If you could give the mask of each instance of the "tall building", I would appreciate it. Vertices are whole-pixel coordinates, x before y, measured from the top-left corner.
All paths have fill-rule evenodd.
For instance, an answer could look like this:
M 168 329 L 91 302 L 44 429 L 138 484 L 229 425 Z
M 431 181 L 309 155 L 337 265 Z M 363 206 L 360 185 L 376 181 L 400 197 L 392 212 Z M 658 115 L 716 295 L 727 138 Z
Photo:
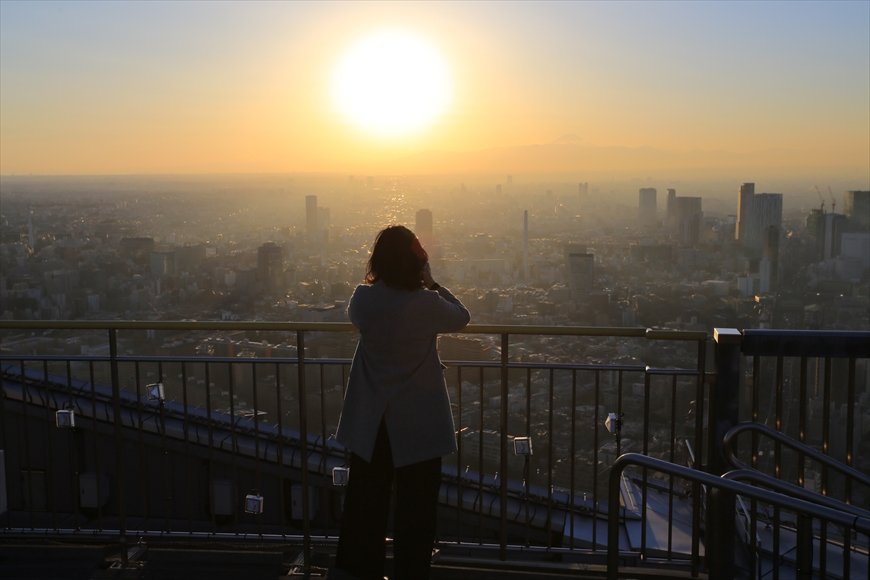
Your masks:
M 767 242 L 771 227 L 775 228 L 778 236 L 781 230 L 782 222 L 782 194 L 776 193 L 765 193 L 755 194 L 755 183 L 744 183 L 740 188 L 738 202 L 738 211 L 736 227 L 736 238 L 740 245 L 751 254 L 760 255 Z
M 573 247 L 568 247 L 565 252 L 566 256 L 566 266 L 568 286 L 573 300 L 578 301 L 588 296 L 594 287 L 594 255 Z
M 672 228 L 675 222 L 674 208 L 676 196 L 676 190 L 673 188 L 668 188 L 667 191 L 666 214 L 666 225 Z
M 258 247 L 257 258 L 257 265 L 256 276 L 257 282 L 262 290 L 271 292 L 281 290 L 283 286 L 283 248 L 272 242 L 268 242 Z
M 826 260 L 833 259 L 840 255 L 841 238 L 843 233 L 847 230 L 848 221 L 846 216 L 841 214 L 829 213 L 823 214 L 821 232 L 821 242 L 819 245 L 821 252 L 821 259 Z
M 703 221 L 702 202 L 702 197 L 677 197 L 671 198 L 669 189 L 669 202 L 672 206 L 671 210 L 672 216 L 671 220 L 674 225 L 674 229 L 679 243 L 684 246 L 693 246 L 699 243 L 701 227 Z
M 640 188 L 639 193 L 638 219 L 641 224 L 648 225 L 655 224 L 657 219 L 657 192 L 655 188 Z
M 306 213 L 306 237 L 309 242 L 314 242 L 319 239 L 318 232 L 318 214 L 317 195 L 307 195 L 305 199 Z
M 863 230 L 870 230 L 870 191 L 863 191 L 851 190 L 846 192 L 845 196 L 844 213 L 848 216 L 854 227 Z
M 737 219 L 735 231 L 735 239 L 739 241 L 745 239 L 745 231 L 747 227 L 747 220 L 750 216 L 752 203 L 755 193 L 755 184 L 751 182 L 747 182 L 742 184 L 739 189 L 737 212 Z

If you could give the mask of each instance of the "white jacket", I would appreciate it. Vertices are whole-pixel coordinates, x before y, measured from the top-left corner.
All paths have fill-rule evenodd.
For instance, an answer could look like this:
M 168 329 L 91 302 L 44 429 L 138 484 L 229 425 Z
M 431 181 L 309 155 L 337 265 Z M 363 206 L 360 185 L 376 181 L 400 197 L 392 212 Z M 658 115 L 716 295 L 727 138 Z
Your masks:
M 376 437 L 382 417 L 386 425 L 395 466 L 400 467 L 451 453 L 456 450 L 455 428 L 448 394 L 436 345 L 437 333 L 459 331 L 470 322 L 470 313 L 454 295 L 441 286 L 435 291 L 423 289 L 412 291 L 388 287 L 382 281 L 371 285 L 359 285 L 350 299 L 348 310 L 350 320 L 360 331 L 360 339 L 353 359 L 336 437 L 349 450 L 367 461 L 371 461 Z

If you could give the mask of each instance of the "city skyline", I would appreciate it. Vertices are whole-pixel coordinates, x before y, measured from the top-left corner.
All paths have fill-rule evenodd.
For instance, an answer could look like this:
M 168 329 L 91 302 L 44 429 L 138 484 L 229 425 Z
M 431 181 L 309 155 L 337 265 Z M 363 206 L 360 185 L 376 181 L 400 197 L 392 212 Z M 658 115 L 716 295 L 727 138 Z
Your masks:
M 515 173 L 577 174 L 580 178 L 701 175 L 769 181 L 775 172 L 825 182 L 845 179 L 864 189 L 870 178 L 870 4 L 865 2 L 653 3 L 161 3 L 0 2 L 0 175 L 332 172 L 364 174 Z M 439 53 L 446 64 L 452 96 L 438 118 L 417 133 L 386 137 L 359 130 L 337 110 L 329 89 L 336 68 L 353 44 L 383 29 L 407 30 Z

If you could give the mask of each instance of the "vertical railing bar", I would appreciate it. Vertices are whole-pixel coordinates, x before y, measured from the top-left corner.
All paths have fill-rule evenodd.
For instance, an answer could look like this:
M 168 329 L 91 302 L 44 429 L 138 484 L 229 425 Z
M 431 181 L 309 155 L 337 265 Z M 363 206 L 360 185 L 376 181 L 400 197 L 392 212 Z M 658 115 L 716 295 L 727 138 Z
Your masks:
M 643 438 L 642 451 L 643 455 L 649 455 L 649 443 L 650 400 L 651 382 L 651 376 L 647 370 L 644 374 L 643 427 Z M 646 558 L 647 533 L 646 529 L 647 525 L 647 510 L 648 494 L 647 483 L 648 472 L 646 467 L 642 467 L 641 508 L 641 534 L 640 555 L 642 559 Z
M 705 400 L 706 340 L 698 340 L 697 363 L 697 373 L 695 389 L 695 431 L 694 435 L 695 441 L 695 469 L 704 469 L 704 450 L 706 446 L 704 440 L 704 414 L 707 407 Z M 691 552 L 691 575 L 696 578 L 699 574 L 701 565 L 700 552 L 701 520 L 701 485 L 694 480 L 691 484 L 692 488 L 692 529 Z
M 30 445 L 29 428 L 30 424 L 28 408 L 29 408 L 31 399 L 29 386 L 30 382 L 26 375 L 25 362 L 22 358 L 20 364 L 20 375 L 22 379 L 22 420 L 19 424 L 19 428 L 23 433 L 25 464 L 27 467 L 27 492 L 30 523 L 31 530 L 35 529 L 35 516 L 33 486 L 33 467 L 30 454 Z
M 599 463 L 598 459 L 599 449 L 599 433 L 600 417 L 599 413 L 600 397 L 600 369 L 594 369 L 594 417 L 592 426 L 593 444 L 593 466 L 592 489 L 593 520 L 592 533 L 592 549 L 594 553 L 598 550 L 597 533 L 597 522 L 599 513 L 598 494 L 598 477 Z
M 775 396 L 775 427 L 777 431 L 783 431 L 783 399 L 784 367 L 784 356 L 778 355 L 776 359 Z M 777 440 L 774 444 L 774 467 L 775 477 L 779 480 L 782 476 L 782 448 L 781 443 Z
M 172 458 L 169 452 L 167 440 L 166 425 L 165 400 L 161 397 L 158 401 L 160 438 L 163 458 L 163 464 L 166 476 L 165 481 L 166 486 L 164 528 L 165 531 L 171 531 L 172 527 L 171 517 L 174 511 L 173 506 L 174 501 L 172 487 L 174 480 L 174 470 L 172 464 Z M 157 383 L 164 383 L 164 382 L 163 360 L 157 362 L 158 368 Z M 164 397 L 168 394 L 168 390 L 164 384 Z
M 752 359 L 752 387 L 751 398 L 752 402 L 751 411 L 751 421 L 758 424 L 760 419 L 759 399 L 760 395 L 759 382 L 761 377 L 760 372 L 760 356 L 754 355 Z M 759 452 L 759 436 L 754 430 L 751 435 L 751 466 L 756 469 L 758 468 Z
M 109 328 L 110 367 L 112 387 L 115 457 L 116 473 L 116 487 L 118 506 L 119 530 L 119 540 L 121 551 L 121 563 L 125 568 L 128 562 L 126 533 L 126 521 L 125 490 L 124 483 L 126 472 L 123 466 L 124 462 L 124 448 L 119 376 L 117 344 L 117 329 Z
M 181 363 L 182 385 L 183 419 L 184 453 L 185 458 L 184 479 L 184 487 L 185 499 L 188 494 L 191 494 L 190 483 L 190 466 L 191 462 L 190 452 L 189 429 L 188 395 L 187 374 L 187 365 L 183 360 Z M 185 501 L 187 508 L 188 532 L 194 532 L 193 527 L 192 500 Z
M 856 358 L 852 355 L 848 360 L 848 376 L 846 406 L 847 404 L 846 431 L 846 438 L 845 461 L 848 466 L 853 466 L 854 460 L 854 445 L 855 413 L 856 387 Z M 847 477 L 845 481 L 845 502 L 851 504 L 852 479 Z
M 283 423 L 281 378 L 281 364 L 276 362 L 275 367 L 276 409 L 277 419 L 278 435 L 276 439 L 276 463 L 279 467 L 281 473 L 285 473 L 283 444 L 284 438 Z M 281 530 L 282 535 L 286 535 L 284 530 L 286 511 L 285 495 L 283 492 L 283 479 L 279 475 L 279 502 Z M 292 464 L 288 467 L 292 470 Z
M 9 449 L 6 432 L 10 421 L 9 417 L 7 413 L 5 392 L 0 395 L 0 420 L 0 449 L 7 450 Z M 12 528 L 11 511 L 7 508 L 5 514 L 6 528 Z M 2 367 L 4 375 L 7 370 L 11 371 L 14 365 L 10 363 L 9 367 Z M 76 507 L 78 504 L 78 492 L 75 501 Z M 22 374 L 22 381 L 26 380 Z M 68 369 L 68 374 L 71 372 Z M 3 377 L 0 377 L 1 382 Z M 69 367 L 69 361 L 67 363 Z
M 97 412 L 95 386 L 94 361 L 88 361 L 89 369 L 90 390 L 91 400 L 91 423 L 94 436 L 92 436 L 92 446 L 94 458 L 94 463 L 96 479 L 95 483 L 97 487 L 97 512 L 98 530 L 102 531 L 103 527 L 103 516 L 102 503 L 100 499 L 102 488 L 100 462 L 100 456 L 97 444 L 97 439 L 95 435 L 97 432 Z
M 570 518 L 570 532 L 571 536 L 569 548 L 573 551 L 575 542 L 575 520 L 574 516 L 575 506 L 575 478 L 576 462 L 575 458 L 576 454 L 576 399 L 577 377 L 577 370 L 572 368 L 571 420 L 571 432 L 570 447 L 569 451 L 570 455 L 570 474 L 569 487 L 570 491 L 569 502 L 570 507 L 567 513 Z M 594 527 L 595 521 L 594 516 L 592 520 Z
M 669 463 L 675 463 L 676 416 L 677 376 L 678 375 L 672 375 L 671 388 L 670 423 L 670 432 L 669 434 L 670 442 Z M 671 525 L 673 521 L 674 497 L 674 476 L 669 474 L 668 513 L 668 540 L 667 559 L 672 561 L 673 555 L 673 526 Z
M 209 493 L 213 500 L 210 501 L 209 510 L 212 528 L 213 530 L 217 530 L 217 521 L 214 507 L 213 491 L 214 481 L 212 478 L 214 474 L 213 456 L 214 452 L 214 441 L 211 394 L 210 363 L 205 361 L 204 377 L 205 385 L 207 430 L 208 442 L 207 454 L 206 458 L 208 474 L 207 476 L 209 488 Z
M 254 429 L 255 463 L 255 472 L 256 488 L 260 494 L 263 494 L 262 479 L 262 463 L 263 459 L 260 453 L 259 418 L 259 408 L 257 380 L 257 364 L 251 362 L 252 397 Z
M 484 449 L 484 368 L 480 366 L 478 391 L 479 395 L 479 419 L 478 442 L 478 535 L 479 533 L 478 541 L 482 545 L 484 541 L 483 504 L 483 484 L 484 462 L 483 447 Z
M 832 359 L 829 357 L 825 357 L 825 367 L 824 378 L 822 430 L 823 441 L 822 442 L 822 453 L 829 454 L 830 449 L 830 421 L 831 407 Z M 822 495 L 829 495 L 829 490 L 828 471 L 827 466 L 822 464 Z M 823 556 L 819 562 L 824 562 Z
M 617 414 L 620 420 L 622 419 L 623 415 L 623 371 L 619 369 L 618 374 L 617 399 Z M 617 448 L 616 455 L 618 458 L 621 454 L 621 437 L 617 437 Z
M 327 434 L 326 415 L 326 406 L 324 386 L 325 384 L 325 365 L 321 363 L 319 366 L 320 392 L 320 411 L 321 433 L 321 472 L 325 472 L 327 456 L 326 449 Z
M 508 398 L 508 361 L 509 335 L 505 332 L 501 337 L 501 344 L 500 417 L 499 497 L 500 503 L 499 546 L 499 558 L 504 562 L 507 558 L 507 497 L 508 483 L 507 462 Z
M 79 457 L 78 446 L 79 438 L 77 429 L 74 429 L 70 438 L 70 454 L 71 471 L 73 474 L 73 507 L 76 525 L 74 529 L 79 530 L 79 523 L 81 519 L 80 502 L 80 480 Z M 72 405 L 72 367 L 71 362 L 68 358 L 65 363 L 66 368 L 67 392 L 70 398 L 70 405 Z M 6 397 L 0 397 L 0 405 L 5 398 Z M 5 429 L 0 429 L 0 432 L 5 432 Z
M 525 539 L 525 545 L 529 546 L 531 542 L 531 521 L 529 505 L 529 495 L 532 475 L 531 470 L 531 456 L 524 456 L 524 483 L 525 507 L 524 514 L 525 524 L 524 529 Z M 526 416 L 525 435 L 532 437 L 531 424 L 531 367 L 526 367 L 526 387 L 525 392 Z
M 547 547 L 552 548 L 552 536 L 551 532 L 552 526 L 553 496 L 554 487 L 553 480 L 554 463 L 553 460 L 553 443 L 554 395 L 554 370 L 550 369 L 548 375 L 549 382 L 548 387 L 549 395 L 548 415 L 547 460 L 548 465 L 547 474 L 547 515 L 546 519 L 547 537 Z
M 462 465 L 462 461 L 464 418 L 465 416 L 463 408 L 462 393 L 462 366 L 457 366 L 457 392 L 458 418 L 459 432 L 457 438 L 456 476 L 457 496 L 456 525 L 456 539 L 457 543 L 461 544 L 462 532 L 462 512 L 464 508 L 464 491 L 462 483 L 463 478 Z
M 799 396 L 799 413 L 798 440 L 802 443 L 806 443 L 807 435 L 807 410 L 808 406 L 807 395 L 808 361 L 807 356 L 800 356 Z M 805 485 L 805 457 L 803 453 L 798 453 L 798 485 L 802 487 Z
M 51 430 L 53 422 L 51 415 L 51 408 L 47 395 L 43 406 L 45 413 L 44 428 L 45 426 L 45 444 L 44 449 L 47 480 L 46 490 L 47 494 L 46 501 L 46 508 L 51 510 L 52 525 L 55 530 L 58 530 L 56 495 L 57 493 L 55 480 L 60 478 L 50 476 L 48 470 L 54 467 L 52 448 L 52 441 Z M 42 365 L 43 373 L 43 383 L 49 384 L 48 361 L 44 360 Z
M 230 451 L 231 469 L 233 476 L 233 485 L 232 490 L 234 494 L 239 494 L 242 490 L 235 487 L 239 485 L 239 479 L 237 461 L 238 448 L 236 415 L 235 404 L 235 390 L 234 363 L 230 361 L 227 365 L 228 390 L 229 398 L 228 402 L 229 408 L 230 438 L 231 447 Z M 235 497 L 233 497 L 234 505 L 239 505 Z M 238 528 L 236 531 L 238 535 Z
M 695 431 L 696 443 L 696 460 L 700 469 L 704 464 L 704 455 L 707 446 L 704 444 L 703 409 L 707 408 L 705 400 L 706 349 L 707 343 L 706 339 L 697 341 L 697 349 L 696 405 Z
M 297 347 L 297 364 L 299 399 L 299 409 L 301 456 L 302 513 L 303 525 L 303 567 L 306 574 L 310 573 L 310 559 L 311 541 L 309 499 L 308 433 L 307 424 L 307 399 L 304 331 L 298 329 L 296 333 Z
M 137 436 L 140 459 L 140 468 L 145 477 L 150 479 L 151 475 L 148 466 L 148 450 L 144 440 L 144 421 L 143 419 L 145 407 L 142 402 L 141 383 L 140 361 L 136 360 L 134 364 L 134 374 L 136 387 L 137 428 Z M 144 493 L 144 498 L 145 508 L 143 526 L 147 530 L 147 523 L 151 516 L 151 493 Z

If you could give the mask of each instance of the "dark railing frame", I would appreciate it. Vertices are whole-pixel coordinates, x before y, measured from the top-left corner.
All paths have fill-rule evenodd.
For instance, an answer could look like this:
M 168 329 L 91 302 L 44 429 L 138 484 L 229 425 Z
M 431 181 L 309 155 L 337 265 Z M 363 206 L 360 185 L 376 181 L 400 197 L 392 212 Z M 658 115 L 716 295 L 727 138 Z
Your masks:
M 501 339 L 501 360 L 480 365 L 500 368 L 500 415 L 498 499 L 500 524 L 498 544 L 500 560 L 507 560 L 508 464 L 508 411 L 509 371 L 519 364 L 510 362 L 509 344 L 511 335 L 538 335 L 592 337 L 607 337 L 696 342 L 698 346 L 697 368 L 692 371 L 685 369 L 655 369 L 639 366 L 636 370 L 643 372 L 673 372 L 696 375 L 696 401 L 703 401 L 706 341 L 708 336 L 705 332 L 689 331 L 656 330 L 639 327 L 601 327 L 470 325 L 460 333 L 480 335 L 499 335 Z M 117 333 L 124 330 L 187 331 L 269 331 L 292 332 L 296 333 L 298 385 L 301 393 L 305 391 L 305 367 L 310 361 L 305 358 L 305 332 L 355 332 L 355 327 L 346 323 L 247 322 L 112 321 L 0 321 L 0 330 L 95 330 L 108 332 L 109 357 L 94 357 L 110 363 L 116 441 L 123 441 L 117 430 L 121 430 L 120 383 L 117 364 L 127 358 L 117 353 Z M 310 569 L 311 542 L 308 483 L 309 471 L 307 461 L 301 461 L 303 529 L 303 560 L 306 571 Z M 699 568 L 698 537 L 700 522 L 698 510 L 694 510 L 692 562 L 695 569 Z M 119 521 L 122 553 L 126 559 L 126 538 L 127 534 L 123 501 Z M 307 413 L 305 397 L 299 397 L 300 432 L 307 433 Z M 694 432 L 699 445 L 703 431 L 703 419 L 698 412 Z M 307 457 L 308 447 L 307 437 L 300 437 L 302 457 Z M 116 446 L 116 461 L 121 465 L 124 449 Z M 578 370 L 587 365 L 565 365 Z M 52 357 L 23 357 L 48 359 Z M 122 498 L 123 490 L 117 490 Z M 588 365 L 591 370 L 597 365 Z M 647 377 L 647 396 L 649 382 Z
M 827 442 L 830 396 L 831 357 L 849 359 L 850 397 L 854 399 L 855 358 L 870 358 L 870 331 L 841 331 L 777 330 L 765 329 L 740 331 L 729 328 L 716 328 L 713 333 L 716 363 L 716 383 L 708 402 L 709 406 L 710 436 L 708 441 L 707 472 L 713 475 L 724 475 L 733 464 L 731 460 L 735 452 L 733 438 L 746 427 L 738 427 L 743 356 L 753 356 L 753 376 L 758 377 L 759 357 L 775 355 L 777 362 L 775 383 L 776 429 L 764 429 L 765 433 L 781 428 L 783 373 L 783 357 L 801 357 L 802 368 L 805 372 L 807 357 L 825 358 L 824 436 L 822 456 L 827 450 Z M 735 495 L 725 487 L 718 492 L 710 494 L 707 509 L 707 557 L 711 578 L 734 578 Z M 851 469 L 852 454 L 851 417 L 849 412 L 847 447 L 847 467 Z M 776 468 L 778 476 L 781 449 L 784 439 L 779 435 L 770 435 L 775 440 Z M 753 390 L 753 414 L 758 409 L 759 384 Z M 752 442 L 753 468 L 757 457 L 758 440 L 754 435 Z M 751 423 L 755 432 L 763 431 L 757 416 L 753 415 Z M 800 389 L 803 397 L 806 386 L 802 372 Z M 805 453 L 800 456 L 801 467 L 805 456 L 816 457 L 816 453 Z M 807 533 L 806 522 L 801 521 L 805 542 Z M 826 528 L 822 527 L 821 541 L 826 543 Z M 825 552 L 821 551 L 823 572 Z M 805 424 L 802 408 L 801 426 Z M 850 476 L 860 472 L 852 469 Z M 826 477 L 822 487 L 825 494 Z M 823 465 L 828 466 L 828 462 L 822 460 Z
M 864 534 L 870 534 L 870 518 L 864 517 L 766 490 L 731 479 L 721 477 L 640 454 L 628 453 L 619 457 L 615 462 L 609 475 L 608 496 L 608 541 L 607 558 L 608 580 L 617 580 L 619 576 L 620 559 L 619 542 L 619 519 L 622 512 L 620 508 L 620 482 L 624 469 L 631 465 L 662 472 L 690 481 L 695 481 L 713 490 L 723 490 L 734 496 L 739 495 L 744 496 L 849 528 Z M 725 576 L 726 571 L 710 569 L 708 578 L 734 578 L 733 570 L 729 572 L 730 576 Z M 708 545 L 708 550 L 713 551 L 718 547 Z

